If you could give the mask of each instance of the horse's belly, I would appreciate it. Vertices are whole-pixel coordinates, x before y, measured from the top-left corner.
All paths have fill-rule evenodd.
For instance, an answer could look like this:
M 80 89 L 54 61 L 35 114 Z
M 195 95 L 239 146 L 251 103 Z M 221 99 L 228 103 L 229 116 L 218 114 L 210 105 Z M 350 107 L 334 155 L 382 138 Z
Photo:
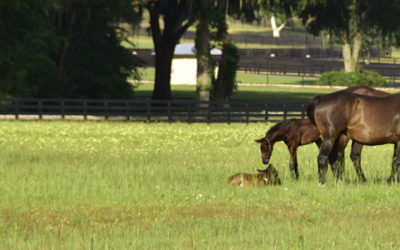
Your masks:
M 365 128 L 363 129 L 353 129 L 349 128 L 347 131 L 346 135 L 351 139 L 359 143 L 366 145 L 377 145 L 381 144 L 390 143 L 394 141 L 396 136 L 394 133 L 389 133 L 377 130 L 370 130 Z

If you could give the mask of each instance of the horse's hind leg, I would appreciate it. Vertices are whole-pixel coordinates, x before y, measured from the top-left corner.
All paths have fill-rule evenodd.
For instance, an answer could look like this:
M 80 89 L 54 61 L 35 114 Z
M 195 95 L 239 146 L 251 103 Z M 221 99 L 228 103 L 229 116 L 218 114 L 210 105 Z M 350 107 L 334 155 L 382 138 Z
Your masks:
M 290 155 L 291 155 L 289 167 L 290 168 L 291 178 L 297 180 L 299 177 L 298 169 L 297 156 L 297 148 L 299 148 L 295 145 L 291 145 L 293 146 L 287 146 L 289 147 Z
M 344 151 L 346 146 L 348 142 L 348 138 L 344 135 L 341 135 L 337 140 L 332 148 L 332 149 L 329 155 L 329 162 L 331 166 L 331 169 L 335 178 L 337 182 L 338 181 L 342 180 L 342 176 L 344 171 L 344 163 L 345 165 L 344 158 Z
M 326 175 L 329 155 L 334 145 L 335 140 L 333 139 L 324 139 L 322 143 L 320 148 L 320 152 L 318 156 L 318 166 L 319 182 L 320 186 L 325 186 L 326 179 Z
M 352 143 L 352 147 L 350 157 L 352 161 L 357 174 L 360 181 L 365 182 L 366 182 L 366 179 L 363 173 L 361 165 L 361 153 L 363 145 L 360 144 L 353 141 Z
M 396 145 L 395 143 L 394 152 L 394 153 L 392 165 L 392 171 L 388 181 L 389 184 L 395 181 L 396 176 L 397 178 L 397 182 L 400 183 L 400 145 L 399 147 L 400 142 L 399 141 Z

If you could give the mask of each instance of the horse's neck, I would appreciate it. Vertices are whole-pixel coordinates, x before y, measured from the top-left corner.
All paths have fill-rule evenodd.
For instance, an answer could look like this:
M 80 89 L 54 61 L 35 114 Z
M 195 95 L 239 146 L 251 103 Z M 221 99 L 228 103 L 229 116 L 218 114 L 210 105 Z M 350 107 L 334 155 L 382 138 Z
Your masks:
M 275 143 L 275 142 L 284 140 L 284 136 L 285 134 L 279 129 L 276 130 L 268 134 L 267 137 L 270 142 L 271 143 Z

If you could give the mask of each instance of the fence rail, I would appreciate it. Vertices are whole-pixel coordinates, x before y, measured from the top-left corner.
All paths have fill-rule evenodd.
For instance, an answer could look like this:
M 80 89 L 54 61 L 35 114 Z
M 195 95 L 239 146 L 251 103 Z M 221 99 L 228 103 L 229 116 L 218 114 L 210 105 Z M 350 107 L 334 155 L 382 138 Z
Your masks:
M 253 122 L 280 121 L 292 118 L 304 118 L 306 115 L 306 102 L 284 103 L 252 102 L 231 101 L 229 102 L 205 102 L 189 100 L 168 100 L 164 101 L 144 100 L 105 100 L 75 99 L 42 99 L 0 98 L 0 114 L 1 118 L 23 119 L 27 117 L 35 119 L 44 119 L 58 117 L 61 119 L 67 119 L 71 116 L 80 116 L 84 119 L 98 118 L 153 122 L 157 121 L 172 122 L 186 122 L 190 123 L 201 122 L 213 123 L 215 122 L 226 123 L 243 122 L 248 123 Z

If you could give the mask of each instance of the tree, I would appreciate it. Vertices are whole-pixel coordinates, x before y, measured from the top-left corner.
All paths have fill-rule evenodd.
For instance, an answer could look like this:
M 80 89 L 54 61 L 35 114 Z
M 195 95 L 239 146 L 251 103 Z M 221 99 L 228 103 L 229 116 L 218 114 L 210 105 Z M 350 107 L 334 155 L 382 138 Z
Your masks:
M 307 28 L 312 34 L 317 35 L 322 31 L 326 31 L 338 38 L 342 46 L 342 51 L 343 55 L 345 72 L 355 72 L 359 56 L 363 35 L 371 29 L 376 29 L 381 31 L 383 36 L 389 37 L 393 35 L 398 29 L 400 22 L 398 17 L 400 13 L 400 0 L 388 0 L 377 1 L 371 0 L 351 0 L 347 1 L 335 0 L 309 0 L 300 14 L 300 16 Z
M 0 92 L 1 96 L 29 97 L 35 97 L 102 98 L 128 98 L 133 96 L 133 88 L 127 81 L 127 77 L 133 75 L 138 61 L 129 51 L 119 45 L 124 36 L 118 30 L 118 20 L 129 20 L 136 16 L 131 5 L 131 0 L 82 0 L 45 0 L 39 1 L 21 0 L 19 1 L 1 1 L 0 6 Z
M 286 20 L 285 19 L 279 27 L 278 27 L 276 23 L 276 21 L 275 14 L 272 14 L 270 18 L 271 27 L 273 32 L 273 37 L 278 38 L 280 37 L 280 33 L 283 28 L 284 28 L 286 24 Z
M 35 2 L 36 1 L 3 1 L 0 5 L 0 96 L 10 96 L 27 97 L 36 96 L 43 85 L 50 84 L 52 80 L 57 76 L 57 69 L 55 64 L 51 58 L 54 48 L 58 47 L 60 43 L 60 39 L 55 33 L 49 18 L 49 11 L 54 8 L 55 2 L 51 0 Z
M 193 2 L 188 0 L 150 0 L 144 3 L 150 14 L 150 25 L 155 52 L 155 84 L 152 99 L 172 99 L 171 90 L 170 79 L 172 60 L 175 47 L 184 33 L 195 22 L 195 16 L 193 12 Z M 161 17 L 163 22 L 161 25 Z
M 238 68 L 239 55 L 238 50 L 233 41 L 227 36 L 227 32 L 228 28 L 226 20 L 226 13 L 229 13 L 230 5 L 238 3 L 233 2 L 235 1 L 218 0 L 216 10 L 218 11 L 217 16 L 214 20 L 213 26 L 216 27 L 215 40 L 221 44 L 222 48 L 222 56 L 219 62 L 219 67 L 218 74 L 217 78 L 212 80 L 211 97 L 212 100 L 224 100 L 229 99 L 233 91 L 236 87 L 236 72 Z M 235 8 L 231 8 L 231 12 L 237 19 L 241 17 L 240 13 L 235 13 Z M 240 11 L 238 8 L 236 11 Z
M 62 44 L 54 56 L 59 72 L 66 77 L 58 82 L 65 81 L 64 87 L 59 89 L 58 94 L 61 97 L 100 98 L 131 98 L 133 95 L 133 88 L 127 81 L 128 76 L 135 72 L 135 68 L 139 63 L 138 59 L 133 56 L 131 52 L 120 45 L 121 41 L 125 38 L 123 32 L 119 29 L 118 22 L 122 20 L 133 22 L 137 16 L 136 9 L 132 6 L 132 2 L 127 0 L 87 0 L 83 1 L 75 0 L 59 0 L 60 8 L 54 10 L 53 16 L 57 32 L 62 38 Z
M 198 19 L 196 27 L 196 37 L 195 41 L 197 62 L 197 80 L 196 89 L 197 99 L 203 101 L 209 101 L 209 92 L 206 88 L 211 85 L 212 77 L 212 65 L 210 53 L 210 19 L 211 5 L 209 0 L 199 0 L 198 2 L 199 8 Z
M 280 1 L 274 0 L 259 0 L 259 5 L 260 3 L 261 8 L 266 16 L 270 16 L 270 21 L 273 32 L 273 37 L 280 38 L 280 32 L 285 26 L 287 22 L 298 10 L 300 5 L 300 1 L 296 0 L 284 0 Z M 282 25 L 276 25 L 278 20 Z

